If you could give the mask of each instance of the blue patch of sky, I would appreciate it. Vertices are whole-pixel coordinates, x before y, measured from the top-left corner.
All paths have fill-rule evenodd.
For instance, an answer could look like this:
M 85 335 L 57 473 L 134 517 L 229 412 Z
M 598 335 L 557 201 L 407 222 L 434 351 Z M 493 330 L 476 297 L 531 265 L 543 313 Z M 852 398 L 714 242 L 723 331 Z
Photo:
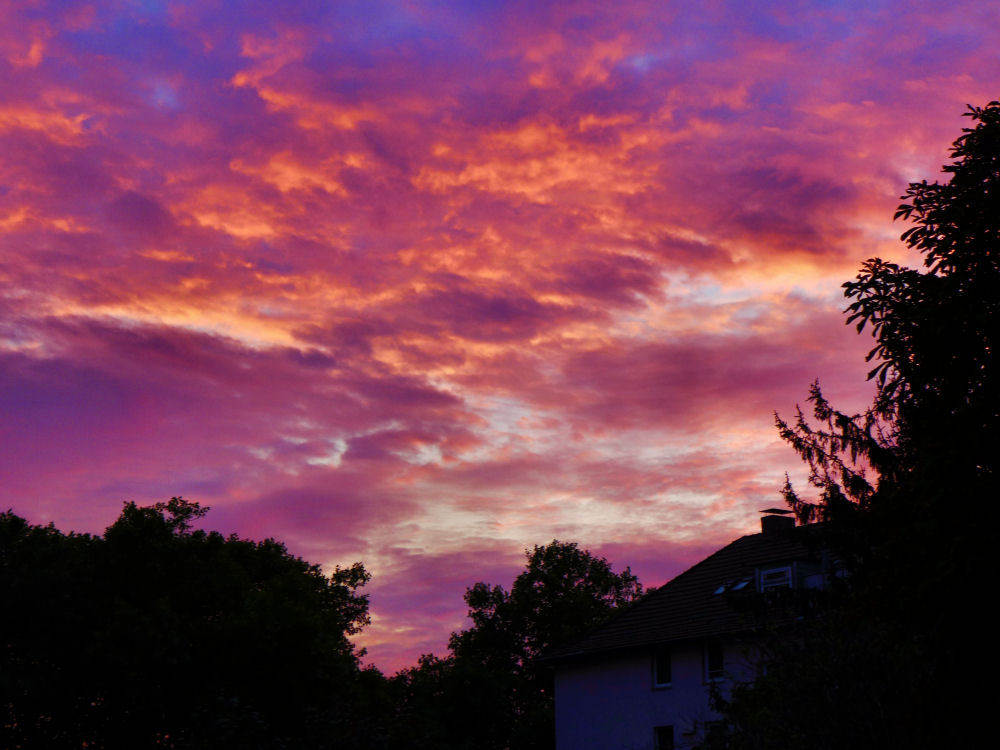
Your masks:
M 130 71 L 138 78 L 152 73 L 181 72 L 200 79 L 213 78 L 226 80 L 238 70 L 242 63 L 238 56 L 240 30 L 234 29 L 228 32 L 223 43 L 207 51 L 201 41 L 185 29 L 170 26 L 168 16 L 161 12 L 153 12 L 164 3 L 152 3 L 145 12 L 121 12 L 101 18 L 88 28 L 64 32 L 64 44 L 82 59 L 92 56 L 111 57 L 129 65 L 123 69 Z
M 612 84 L 603 83 L 573 92 L 568 102 L 568 111 L 575 116 L 581 111 L 608 114 L 627 112 L 632 114 L 641 113 L 651 114 L 663 106 L 662 88 L 649 86 L 640 77 L 632 75 L 617 76 Z
M 489 73 L 478 51 L 463 45 L 459 40 L 442 36 L 433 37 L 416 35 L 408 40 L 381 46 L 336 38 L 316 48 L 309 56 L 305 64 L 322 74 L 326 89 L 349 101 L 371 98 L 377 86 L 382 85 L 398 91 L 400 78 L 405 79 L 416 89 L 439 88 L 451 86 L 463 89 L 480 81 L 489 80 Z
M 745 114 L 736 110 L 728 104 L 721 104 L 704 108 L 698 111 L 698 118 L 721 123 L 728 123 L 736 121 L 745 117 Z
M 647 72 L 660 64 L 669 60 L 671 56 L 669 49 L 664 51 L 646 52 L 630 56 L 625 59 L 625 64 L 632 67 L 642 73 Z
M 119 60 L 137 64 L 163 58 L 166 47 L 171 47 L 174 31 L 163 25 L 145 22 L 139 17 L 129 14 L 118 14 L 94 25 L 66 34 L 66 41 L 71 48 L 80 53 L 114 57 Z
M 611 78 L 606 88 L 614 87 L 622 96 L 623 102 L 628 101 L 631 109 L 654 111 L 663 106 L 663 88 L 681 85 L 690 78 L 690 70 L 697 57 L 695 46 L 682 42 L 670 42 L 660 45 L 647 47 L 644 51 L 625 57 L 614 65 Z
M 787 125 L 785 107 L 794 101 L 792 88 L 787 80 L 772 80 L 753 83 L 749 91 L 749 96 L 755 106 L 755 115 L 759 117 L 763 115 L 765 119 L 773 118 L 780 121 L 772 124 Z
M 151 103 L 159 109 L 174 110 L 180 106 L 180 102 L 177 91 L 171 84 L 165 81 L 156 81 L 152 84 L 150 95 Z
M 697 46 L 689 50 L 699 59 L 709 59 L 726 55 L 735 38 L 747 36 L 772 40 L 779 43 L 796 44 L 810 43 L 818 37 L 827 40 L 847 38 L 854 34 L 859 15 L 875 12 L 882 3 L 859 0 L 786 4 L 767 2 L 747 2 L 743 0 L 731 0 L 724 7 L 712 12 L 696 5 L 683 9 L 669 27 L 670 37 L 680 40 L 697 40 Z
M 90 131 L 100 123 L 100 118 L 93 116 L 89 116 L 85 118 L 80 122 L 81 129 L 85 131 Z
M 797 42 L 807 30 L 802 24 L 795 22 L 799 20 L 780 16 L 776 13 L 768 11 L 762 12 L 755 12 L 750 8 L 743 8 L 737 12 L 742 18 L 737 22 L 743 31 L 749 33 L 756 38 L 764 38 L 783 43 Z
M 551 112 L 553 108 L 551 97 L 542 90 L 533 88 L 529 90 L 521 89 L 507 91 L 495 90 L 483 87 L 469 87 L 458 94 L 455 112 L 463 124 L 474 127 L 489 126 L 500 127 L 513 125 L 540 112 Z
M 311 52 L 305 64 L 322 73 L 327 89 L 350 101 L 370 97 L 380 84 L 397 90 L 400 77 L 413 80 L 413 87 L 439 89 L 451 87 L 457 90 L 477 87 L 477 82 L 490 79 L 490 67 L 503 63 L 484 61 L 480 50 L 470 43 L 462 25 L 450 18 L 440 23 L 431 14 L 411 12 L 395 4 L 340 3 L 325 19 L 318 37 L 324 41 Z M 377 71 L 377 76 L 368 75 L 371 70 Z
M 189 15 L 198 19 L 199 27 L 207 29 L 226 29 L 237 37 L 244 32 L 263 34 L 273 34 L 276 29 L 305 25 L 318 26 L 329 13 L 341 3 L 328 0 L 296 0 L 292 2 L 263 2 L 259 0 L 224 0 L 212 4 L 199 0 L 185 0 L 190 9 Z
M 356 0 L 334 4 L 324 20 L 324 30 L 336 38 L 338 45 L 345 44 L 355 52 L 394 46 L 404 42 L 434 39 L 442 35 L 443 29 L 428 22 L 426 15 L 411 10 L 405 5 L 387 0 Z
M 740 33 L 739 25 L 740 21 L 729 14 L 722 13 L 709 16 L 694 5 L 686 8 L 662 28 L 664 45 L 669 45 L 676 59 L 691 61 L 722 59 L 734 54 L 732 42 Z
M 706 51 L 713 48 L 712 40 L 702 37 L 682 22 L 677 24 L 661 27 L 661 41 L 649 44 L 645 49 L 625 57 L 618 66 L 642 74 L 675 69 L 703 57 Z
M 271 243 L 262 242 L 257 245 L 257 250 L 261 255 L 252 260 L 255 269 L 280 273 L 290 273 L 296 268 L 292 264 L 268 258 L 267 255 L 279 256 L 283 257 L 284 253 L 274 247 Z
M 595 31 L 599 32 L 603 31 L 607 23 L 607 19 L 603 16 L 595 14 L 579 14 L 567 20 L 562 27 L 562 31 L 571 34 L 579 33 L 583 37 L 591 37 Z
M 163 15 L 167 9 L 167 4 L 166 0 L 132 0 L 134 7 L 142 13 L 149 15 Z
M 964 53 L 972 53 L 984 43 L 984 35 L 981 29 L 967 28 L 931 28 L 926 30 L 926 37 L 922 44 L 912 52 L 908 61 L 929 74 L 953 68 L 957 56 L 955 51 L 960 50 Z
M 859 11 L 878 10 L 898 4 L 898 0 L 812 0 L 812 5 L 818 8 L 845 11 L 853 13 Z

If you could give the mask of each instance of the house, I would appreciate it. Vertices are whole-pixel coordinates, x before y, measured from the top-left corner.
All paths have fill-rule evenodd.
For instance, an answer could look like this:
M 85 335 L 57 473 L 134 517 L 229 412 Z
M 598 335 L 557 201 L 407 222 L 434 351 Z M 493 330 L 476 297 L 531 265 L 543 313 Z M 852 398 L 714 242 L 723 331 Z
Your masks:
M 712 687 L 723 690 L 734 681 L 753 676 L 753 645 L 763 631 L 792 622 L 796 614 L 778 602 L 790 602 L 789 590 L 823 587 L 830 561 L 811 542 L 816 526 L 798 526 L 785 510 L 764 510 L 761 533 L 741 537 L 674 578 L 589 635 L 549 652 L 544 658 L 555 670 L 556 750 L 670 750 L 695 746 L 714 718 L 709 699 Z

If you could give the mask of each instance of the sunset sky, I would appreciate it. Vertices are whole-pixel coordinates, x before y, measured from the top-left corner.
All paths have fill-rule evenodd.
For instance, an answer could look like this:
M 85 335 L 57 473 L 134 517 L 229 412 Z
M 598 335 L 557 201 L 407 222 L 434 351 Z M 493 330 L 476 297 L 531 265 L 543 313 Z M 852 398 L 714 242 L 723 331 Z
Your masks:
M 842 409 L 861 409 L 870 395 L 864 358 L 871 341 L 845 325 L 840 287 L 870 255 L 907 260 L 891 215 L 909 180 L 937 179 L 966 107 L 1000 97 L 1000 4 L 988 0 L 900 2 L 266 2 L 136 0 L 98 3 L 16 0 L 0 4 L 0 485 L 3 505 L 34 522 L 99 534 L 129 500 L 146 504 L 178 495 L 211 506 L 206 526 L 254 538 L 277 537 L 294 553 L 331 569 L 360 559 L 373 574 L 367 660 L 390 674 L 425 652 L 444 653 L 449 632 L 464 626 L 463 590 L 477 580 L 510 585 L 531 545 L 574 540 L 655 586 L 758 523 L 758 509 L 777 505 L 785 471 L 801 482 L 802 466 L 773 428 L 773 411 L 791 415 L 815 378 Z

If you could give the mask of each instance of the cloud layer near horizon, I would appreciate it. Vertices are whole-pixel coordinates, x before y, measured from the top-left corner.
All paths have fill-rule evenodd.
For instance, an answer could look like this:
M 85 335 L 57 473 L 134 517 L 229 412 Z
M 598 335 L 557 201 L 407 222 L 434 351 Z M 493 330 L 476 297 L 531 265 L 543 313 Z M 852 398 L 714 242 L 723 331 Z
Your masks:
M 0 8 L 0 469 L 8 505 L 32 521 L 97 532 L 113 520 L 125 498 L 149 503 L 179 494 L 213 507 L 207 523 L 226 532 L 283 538 L 295 553 L 329 566 L 361 559 L 372 571 L 373 625 L 363 638 L 373 662 L 390 672 L 443 645 L 465 614 L 460 594 L 477 579 L 507 584 L 520 568 L 525 546 L 574 539 L 655 585 L 755 523 L 755 510 L 775 503 L 785 470 L 802 477 L 794 456 L 774 435 L 772 411 L 791 411 L 817 377 L 837 404 L 859 409 L 868 397 L 863 356 L 870 343 L 843 325 L 839 287 L 867 256 L 905 258 L 890 216 L 907 181 L 937 177 L 966 105 L 998 97 L 1000 14 L 992 3 L 846 3 L 704 4 L 626 3 L 180 3 L 151 1 L 127 3 L 17 3 Z

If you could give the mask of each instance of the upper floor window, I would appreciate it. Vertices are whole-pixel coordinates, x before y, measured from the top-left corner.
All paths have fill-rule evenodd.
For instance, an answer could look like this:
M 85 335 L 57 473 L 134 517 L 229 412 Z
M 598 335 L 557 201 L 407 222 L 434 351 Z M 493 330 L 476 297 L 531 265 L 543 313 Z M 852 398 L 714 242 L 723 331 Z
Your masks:
M 705 679 L 708 683 L 723 679 L 725 671 L 724 662 L 724 650 L 722 644 L 717 641 L 710 641 L 705 644 L 704 651 L 704 663 Z
M 654 650 L 653 661 L 653 687 L 669 687 L 672 682 L 672 671 L 671 652 L 668 647 L 662 647 Z
M 776 588 L 792 586 L 792 566 L 783 566 L 774 568 L 764 569 L 760 570 L 760 591 L 765 591 Z

